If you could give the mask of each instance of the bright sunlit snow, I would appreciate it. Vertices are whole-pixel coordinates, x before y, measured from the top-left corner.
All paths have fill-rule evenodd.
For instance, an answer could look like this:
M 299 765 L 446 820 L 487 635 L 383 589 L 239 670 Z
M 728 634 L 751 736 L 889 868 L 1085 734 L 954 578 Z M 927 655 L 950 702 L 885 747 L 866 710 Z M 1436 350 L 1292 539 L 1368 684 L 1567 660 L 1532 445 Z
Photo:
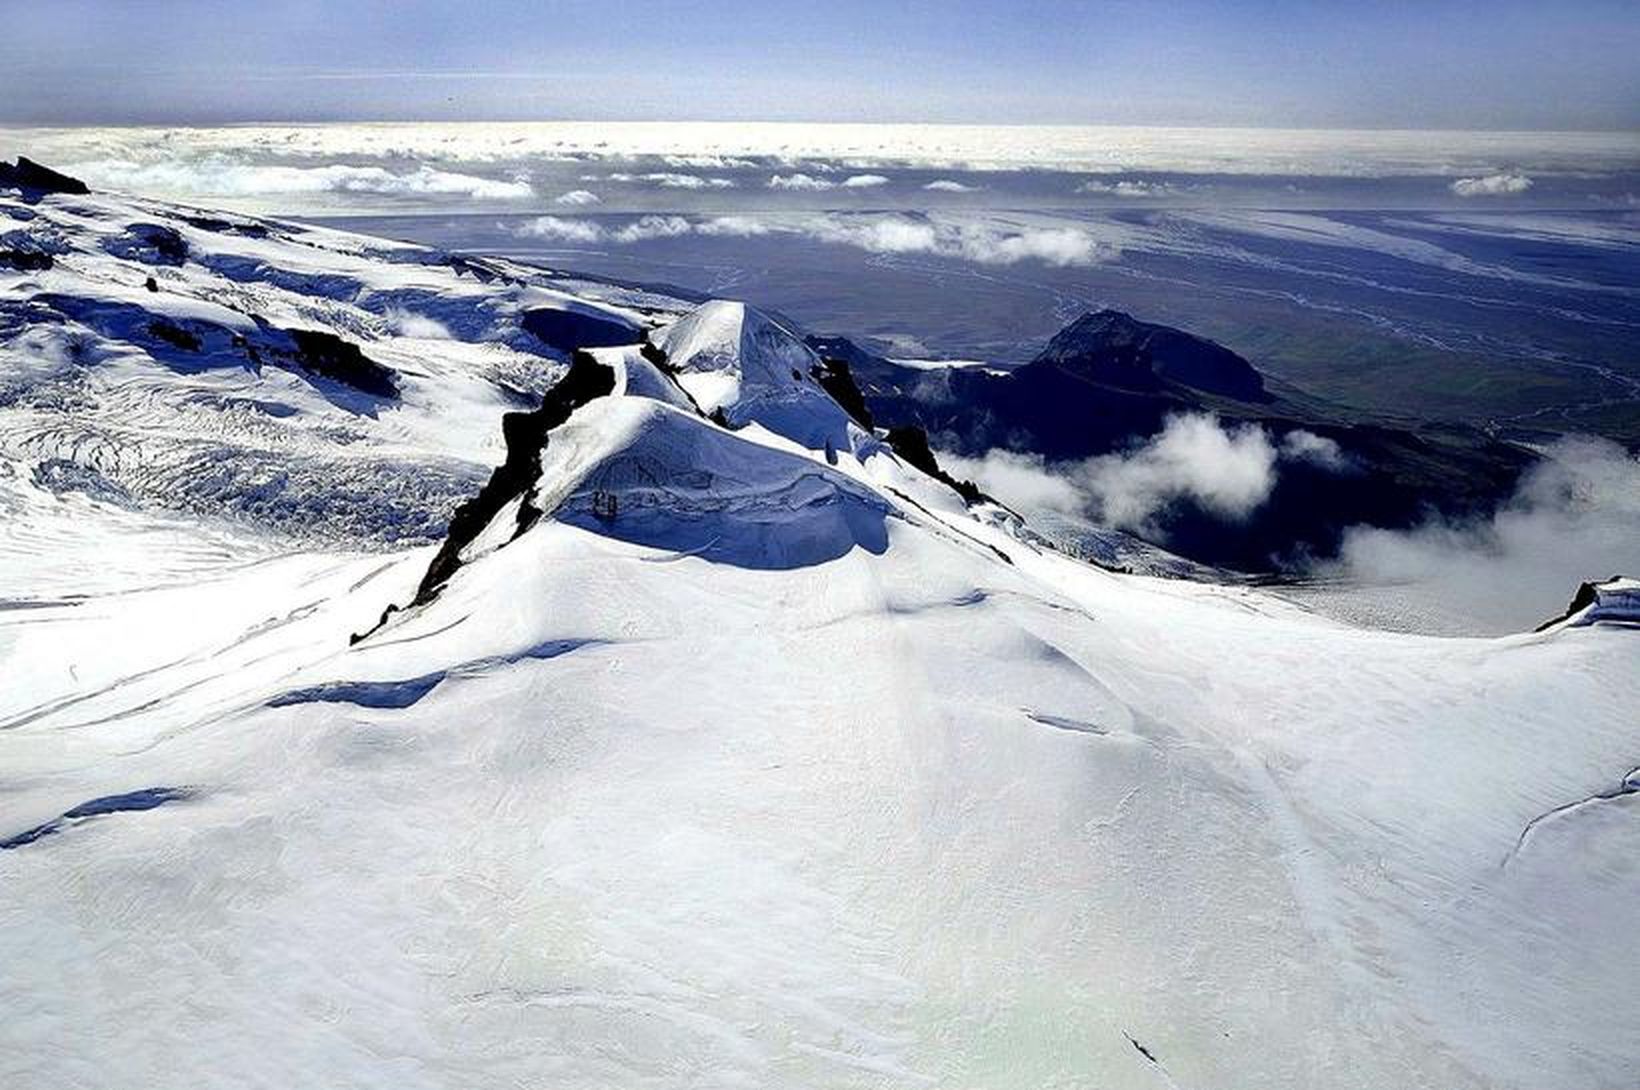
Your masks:
M 735 302 L 686 300 L 515 264 L 132 199 L 58 196 L 0 202 L 6 249 L 49 256 L 0 273 L 0 1085 L 38 1090 L 89 1085 L 711 1087 L 1617 1088 L 1633 1080 L 1640 1001 L 1633 970 L 1640 841 L 1632 680 L 1640 666 L 1632 580 L 1589 589 L 1565 623 L 1499 639 L 1439 639 L 1349 628 L 1252 588 L 1115 574 L 1045 549 L 1010 511 L 963 501 L 855 422 L 815 383 L 813 354 L 782 320 Z M 549 432 L 535 478 L 479 529 L 441 592 L 411 605 L 452 513 L 505 460 L 501 416 L 534 408 L 584 345 L 616 384 Z

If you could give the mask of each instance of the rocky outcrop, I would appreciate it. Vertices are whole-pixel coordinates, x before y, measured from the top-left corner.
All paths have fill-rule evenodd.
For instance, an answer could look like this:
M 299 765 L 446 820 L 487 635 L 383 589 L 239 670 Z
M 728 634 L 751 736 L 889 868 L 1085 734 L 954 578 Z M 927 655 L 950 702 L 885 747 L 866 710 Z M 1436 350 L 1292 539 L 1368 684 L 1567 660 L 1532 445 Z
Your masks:
M 151 335 L 175 348 L 195 354 L 202 349 L 201 338 L 193 332 L 164 317 L 158 317 L 149 323 L 148 330 Z
M 8 268 L 18 271 L 44 271 L 53 267 L 54 261 L 52 254 L 43 250 L 18 247 L 0 247 L 0 268 Z
M 19 156 L 15 164 L 0 163 L 0 188 L 13 188 L 21 190 L 26 194 L 58 193 L 76 195 L 87 195 L 90 189 L 81 181 L 37 163 L 27 157 Z
M 326 331 L 293 329 L 287 331 L 295 347 L 297 362 L 307 371 L 345 384 L 362 392 L 387 399 L 397 399 L 399 392 L 393 370 L 366 358 L 359 346 Z
M 189 250 L 186 240 L 176 229 L 162 224 L 141 223 L 130 226 L 122 235 L 105 243 L 105 248 L 115 256 L 151 265 L 180 266 L 188 260 Z
M 430 601 L 462 564 L 461 553 L 490 525 L 508 503 L 521 498 L 515 535 L 529 528 L 542 514 L 528 502 L 528 495 L 541 475 L 540 457 L 547 444 L 549 431 L 563 423 L 581 405 L 614 392 L 617 372 L 584 352 L 576 352 L 564 377 L 544 395 L 541 406 L 530 412 L 506 413 L 501 420 L 507 456 L 477 495 L 457 508 L 451 520 L 447 536 L 420 583 L 413 604 Z
M 959 494 L 967 505 L 993 501 L 981 490 L 972 481 L 956 479 L 941 468 L 930 446 L 926 432 L 914 425 L 889 428 L 884 436 L 895 453 L 907 463 L 950 487 Z
M 189 225 L 197 229 L 218 233 L 236 235 L 253 238 L 266 238 L 271 233 L 266 225 L 250 220 L 230 220 L 215 216 L 189 216 L 184 218 Z
M 1563 614 L 1544 623 L 1535 630 L 1540 632 L 1563 625 L 1580 626 L 1606 622 L 1640 626 L 1640 579 L 1615 576 L 1602 582 L 1584 582 L 1580 586 Z
M 812 378 L 863 428 L 870 430 L 874 427 L 873 416 L 858 385 L 854 382 L 849 365 L 846 361 L 834 358 L 823 358 L 809 370 Z

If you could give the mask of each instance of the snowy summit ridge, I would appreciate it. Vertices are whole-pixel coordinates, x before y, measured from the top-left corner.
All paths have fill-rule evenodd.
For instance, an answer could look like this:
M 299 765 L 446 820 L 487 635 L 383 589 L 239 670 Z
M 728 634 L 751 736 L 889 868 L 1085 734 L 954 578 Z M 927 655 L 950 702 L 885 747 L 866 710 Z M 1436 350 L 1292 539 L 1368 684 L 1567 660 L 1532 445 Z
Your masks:
M 782 322 L 733 302 L 703 304 L 528 266 L 115 196 L 24 190 L 0 196 L 0 959 L 0 1084 L 54 1089 L 119 1071 L 128 1082 L 433 1087 L 552 1082 L 553 1086 L 1467 1088 L 1623 1085 L 1633 1074 L 1640 1000 L 1631 969 L 1640 831 L 1630 693 L 1640 654 L 1630 623 L 1599 611 L 1632 599 L 1630 583 L 1606 584 L 1574 623 L 1501 639 L 1438 639 L 1349 629 L 1250 588 L 1117 575 L 1038 547 L 1011 513 L 926 474 L 824 392 L 813 355 Z

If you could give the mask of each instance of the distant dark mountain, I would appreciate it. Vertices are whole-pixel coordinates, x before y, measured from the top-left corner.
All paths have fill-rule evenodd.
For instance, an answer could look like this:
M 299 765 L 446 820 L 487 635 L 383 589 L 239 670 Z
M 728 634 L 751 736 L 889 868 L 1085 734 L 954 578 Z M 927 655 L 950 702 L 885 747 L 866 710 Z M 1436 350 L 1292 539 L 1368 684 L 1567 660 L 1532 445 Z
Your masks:
M 1263 426 L 1275 444 L 1306 441 L 1303 433 L 1337 444 L 1337 459 L 1283 459 L 1271 497 L 1246 521 L 1232 521 L 1184 501 L 1160 516 L 1157 543 L 1196 561 L 1253 572 L 1273 571 L 1297 557 L 1335 554 L 1345 529 L 1359 523 L 1396 529 L 1415 525 L 1433 512 L 1456 520 L 1488 513 L 1509 496 L 1535 455 L 1469 427 L 1362 419 L 1341 408 L 1272 392 L 1260 371 L 1236 353 L 1205 339 L 1109 310 L 1084 315 L 1061 331 L 1033 361 L 1006 374 L 974 367 L 927 370 L 899 365 L 840 337 L 813 337 L 809 342 L 823 357 L 844 362 L 877 425 L 924 427 L 936 448 L 974 457 L 996 448 L 1039 454 L 1052 464 L 1130 450 L 1160 432 L 1171 415 L 1210 412 L 1226 423 Z
M 1262 376 L 1252 365 L 1233 352 L 1213 342 L 1164 326 L 1139 321 L 1124 313 L 1109 309 L 1084 315 L 1055 335 L 1027 369 L 1052 370 L 1110 387 L 1154 393 L 1173 385 L 1246 401 L 1268 400 Z

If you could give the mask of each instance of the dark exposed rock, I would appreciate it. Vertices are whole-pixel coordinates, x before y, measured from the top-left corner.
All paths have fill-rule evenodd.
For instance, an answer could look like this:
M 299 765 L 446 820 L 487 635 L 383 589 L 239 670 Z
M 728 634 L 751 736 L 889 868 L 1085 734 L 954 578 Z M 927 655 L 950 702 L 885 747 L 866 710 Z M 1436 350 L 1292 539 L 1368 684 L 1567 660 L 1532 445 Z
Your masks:
M 958 493 L 968 505 L 983 502 L 990 502 L 990 498 L 971 481 L 955 479 L 941 468 L 929 444 L 926 432 L 913 424 L 888 429 L 885 438 L 894 451 L 909 464 L 950 487 Z
M 16 248 L 0 248 L 0 267 L 7 267 L 20 271 L 43 271 L 53 267 L 54 261 L 52 254 L 43 250 Z
M 1631 623 L 1640 622 L 1640 592 L 1635 589 L 1633 581 L 1616 575 L 1602 582 L 1585 582 L 1581 584 L 1563 613 L 1540 624 L 1534 631 L 1542 632 L 1554 627 L 1591 608 L 1590 618 L 1597 620 L 1615 620 Z
M 1136 1039 L 1124 1031 L 1124 1036 L 1134 1048 L 1137 1051 L 1149 1062 L 1154 1065 L 1159 1065 L 1159 1061 L 1152 1051 Z
M 822 358 L 820 363 L 811 368 L 811 375 L 830 396 L 860 425 L 869 430 L 874 427 L 872 414 L 859 387 L 855 383 L 848 363 L 842 359 L 832 358 Z
M 452 269 L 457 276 L 471 275 L 482 283 L 489 283 L 498 281 L 508 283 L 523 283 L 517 277 L 510 275 L 490 261 L 458 254 L 438 254 L 431 259 L 432 263 L 442 264 Z
M 298 360 L 306 370 L 343 383 L 368 394 L 389 399 L 397 398 L 399 391 L 393 371 L 367 358 L 358 346 L 335 335 L 324 331 L 292 329 L 288 331 L 296 348 Z
M 0 162 L 0 187 L 13 188 L 35 193 L 59 193 L 77 195 L 89 194 L 89 188 L 81 181 L 46 167 L 20 155 L 14 165 Z
M 460 553 L 484 530 L 511 500 L 524 496 L 515 533 L 522 533 L 540 517 L 541 512 L 528 503 L 528 493 L 540 477 L 540 455 L 546 447 L 550 430 L 564 422 L 578 407 L 614 391 L 616 372 L 584 352 L 574 352 L 568 372 L 544 395 L 540 407 L 530 412 L 505 413 L 501 421 L 507 456 L 476 496 L 459 506 L 453 514 L 445 541 L 433 559 L 418 588 L 413 605 L 431 600 L 461 565 Z
M 640 355 L 646 360 L 664 372 L 670 374 L 674 373 L 675 369 L 671 365 L 667 355 L 663 349 L 649 341 L 645 340 L 640 347 Z
M 160 257 L 168 263 L 179 265 L 186 261 L 189 252 L 187 244 L 179 232 L 172 228 L 160 225 L 143 225 L 136 228 Z
M 148 329 L 153 336 L 179 349 L 190 352 L 199 352 L 203 347 L 201 339 L 194 333 L 163 317 L 158 317 L 149 323 Z
M 541 308 L 525 312 L 522 321 L 523 328 L 550 347 L 566 353 L 585 348 L 631 345 L 642 341 L 642 332 L 636 327 L 612 317 L 606 317 L 568 309 Z
M 105 249 L 115 256 L 152 265 L 181 266 L 190 255 L 187 242 L 175 229 L 161 224 L 139 223 L 131 226 L 124 234 L 105 243 Z
M 270 232 L 265 225 L 251 221 L 234 221 L 212 216 L 188 216 L 185 221 L 195 228 L 217 233 L 232 234 L 254 238 L 266 238 Z

